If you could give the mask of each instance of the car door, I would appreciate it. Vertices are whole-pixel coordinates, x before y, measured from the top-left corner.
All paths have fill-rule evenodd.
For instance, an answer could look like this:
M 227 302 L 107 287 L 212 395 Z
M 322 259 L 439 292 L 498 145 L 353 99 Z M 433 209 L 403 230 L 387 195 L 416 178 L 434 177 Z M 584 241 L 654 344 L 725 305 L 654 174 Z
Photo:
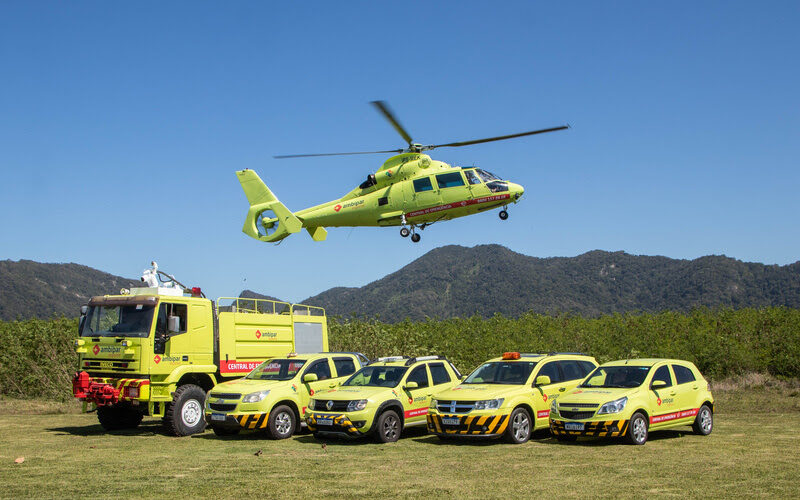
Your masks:
M 699 401 L 699 384 L 694 375 L 691 369 L 680 364 L 671 364 L 671 366 L 675 380 L 675 396 L 677 409 L 680 413 L 678 419 L 685 423 L 690 423 L 695 417 L 699 408 L 701 401 Z
M 675 398 L 676 392 L 671 371 L 666 363 L 656 367 L 649 384 L 649 393 L 648 393 L 650 413 L 650 427 L 654 428 L 672 425 L 678 416 L 678 405 Z M 667 385 L 659 388 L 653 388 L 653 383 L 657 381 L 663 381 Z
M 540 366 L 534 378 L 534 387 L 539 390 L 539 395 L 534 395 L 536 427 L 549 426 L 549 410 L 553 400 L 565 392 L 569 384 L 563 380 L 563 376 L 560 369 L 558 361 L 549 361 Z M 539 386 L 535 386 L 535 380 L 541 376 L 548 376 L 550 379 L 550 384 Z
M 427 364 L 421 364 L 411 370 L 403 384 L 402 389 L 408 401 L 404 401 L 404 413 L 405 425 L 413 424 L 421 422 L 426 422 L 426 417 L 431 395 L 432 394 L 429 379 Z M 411 381 L 418 383 L 418 387 L 413 389 L 407 389 L 406 386 Z
M 335 382 L 332 378 L 332 373 L 329 358 L 323 358 L 311 362 L 302 373 L 301 378 L 301 387 L 299 392 L 304 408 L 306 407 L 309 400 L 316 392 L 332 388 L 336 386 Z M 318 380 L 311 382 L 304 382 L 303 379 L 307 374 L 317 374 Z

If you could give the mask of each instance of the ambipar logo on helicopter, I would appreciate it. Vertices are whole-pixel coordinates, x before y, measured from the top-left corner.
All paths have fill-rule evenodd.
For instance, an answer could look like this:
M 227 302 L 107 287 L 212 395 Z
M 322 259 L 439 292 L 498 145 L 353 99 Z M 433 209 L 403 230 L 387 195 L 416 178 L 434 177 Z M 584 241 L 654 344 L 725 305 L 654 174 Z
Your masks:
M 434 223 L 474 214 L 494 208 L 501 208 L 499 215 L 502 220 L 508 219 L 507 205 L 517 203 L 524 193 L 523 186 L 502 179 L 482 169 L 474 167 L 455 167 L 443 162 L 433 160 L 423 152 L 442 147 L 460 147 L 568 129 L 568 125 L 480 139 L 431 145 L 423 145 L 415 142 L 383 101 L 372 101 L 373 106 L 384 116 L 407 143 L 406 148 L 375 151 L 286 155 L 274 157 L 281 159 L 289 158 L 352 155 L 379 153 L 395 153 L 374 173 L 368 175 L 366 180 L 341 198 L 293 213 L 283 205 L 254 171 L 247 169 L 236 172 L 250 206 L 243 228 L 248 236 L 263 242 L 278 242 L 304 228 L 315 241 L 325 241 L 327 234 L 326 227 L 401 226 L 400 234 L 416 242 L 421 241 L 417 229 L 422 230 Z M 344 210 L 360 206 L 360 210 Z

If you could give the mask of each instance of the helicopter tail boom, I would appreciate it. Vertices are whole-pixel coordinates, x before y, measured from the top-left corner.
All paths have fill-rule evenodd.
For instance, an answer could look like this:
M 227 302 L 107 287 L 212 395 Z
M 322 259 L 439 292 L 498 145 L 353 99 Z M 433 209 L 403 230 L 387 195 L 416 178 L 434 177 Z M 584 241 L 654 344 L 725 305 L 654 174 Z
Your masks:
M 266 242 L 274 242 L 279 241 L 293 233 L 299 232 L 303 227 L 303 223 L 284 205 L 274 195 L 254 171 L 247 169 L 236 172 L 250 206 L 242 231 L 249 236 L 255 239 Z M 317 235 L 312 233 L 312 237 Z

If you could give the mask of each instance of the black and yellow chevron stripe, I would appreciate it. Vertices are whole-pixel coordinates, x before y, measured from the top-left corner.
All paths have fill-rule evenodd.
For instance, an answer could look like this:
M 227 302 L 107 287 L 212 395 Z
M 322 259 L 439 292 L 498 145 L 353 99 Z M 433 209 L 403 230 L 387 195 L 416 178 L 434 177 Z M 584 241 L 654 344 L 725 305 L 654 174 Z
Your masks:
M 262 429 L 266 428 L 268 423 L 269 413 L 259 413 L 239 415 L 234 415 L 234 417 L 243 429 Z
M 306 423 L 310 431 L 315 432 L 319 431 L 344 432 L 354 436 L 360 434 L 348 417 L 346 415 L 336 414 L 312 413 L 307 419 Z M 318 428 L 317 423 L 317 418 L 331 418 L 334 424 L 330 426 L 323 426 L 322 428 Z
M 628 420 L 619 420 L 597 421 L 584 422 L 584 430 L 580 431 L 568 430 L 565 429 L 565 421 L 559 420 L 550 420 L 550 429 L 552 434 L 557 435 L 582 436 L 589 437 L 616 437 L 624 435 L 627 430 L 628 424 Z
M 500 435 L 505 431 L 508 424 L 508 415 L 473 416 L 445 415 L 427 413 L 428 430 L 432 433 L 446 435 Z M 449 425 L 445 426 L 442 422 L 442 418 L 459 418 L 461 423 L 457 426 Z

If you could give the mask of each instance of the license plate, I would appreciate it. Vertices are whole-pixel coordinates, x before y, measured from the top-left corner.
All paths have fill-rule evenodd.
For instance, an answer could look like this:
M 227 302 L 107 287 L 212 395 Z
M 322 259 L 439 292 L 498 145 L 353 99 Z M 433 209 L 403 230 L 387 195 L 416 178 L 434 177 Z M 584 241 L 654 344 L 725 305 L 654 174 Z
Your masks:
M 220 414 L 212 413 L 211 418 L 211 420 L 218 421 L 225 421 L 226 419 L 226 415 L 222 414 Z
M 108 369 L 113 368 L 113 362 L 109 361 L 101 361 L 100 364 L 100 368 Z
M 578 422 L 569 422 L 565 423 L 565 430 L 579 431 L 583 431 L 584 429 L 584 423 Z
M 445 425 L 459 425 L 460 423 L 460 419 L 456 417 L 443 417 L 441 422 Z
M 318 418 L 316 421 L 318 425 L 329 426 L 333 425 L 333 420 L 329 418 Z

